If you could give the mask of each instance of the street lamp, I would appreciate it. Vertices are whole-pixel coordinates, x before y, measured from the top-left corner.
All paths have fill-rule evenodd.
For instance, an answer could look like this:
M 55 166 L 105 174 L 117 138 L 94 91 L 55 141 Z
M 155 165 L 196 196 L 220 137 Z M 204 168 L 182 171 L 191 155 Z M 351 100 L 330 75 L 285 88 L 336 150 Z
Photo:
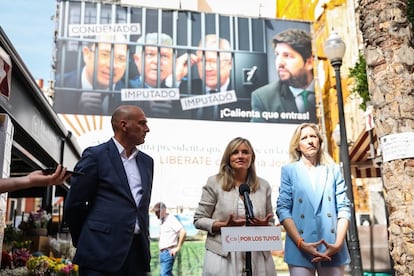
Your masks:
M 351 268 L 353 276 L 363 276 L 362 268 L 362 264 L 360 251 L 358 234 L 356 222 L 354 200 L 351 176 L 350 163 L 345 122 L 342 90 L 340 69 L 345 51 L 346 47 L 345 44 L 341 38 L 336 32 L 332 32 L 325 43 L 325 53 L 335 71 L 339 118 L 340 138 L 340 157 L 342 164 L 345 183 L 347 187 L 347 193 L 352 205 L 351 208 L 351 219 L 348 231 L 348 242 L 351 259 Z

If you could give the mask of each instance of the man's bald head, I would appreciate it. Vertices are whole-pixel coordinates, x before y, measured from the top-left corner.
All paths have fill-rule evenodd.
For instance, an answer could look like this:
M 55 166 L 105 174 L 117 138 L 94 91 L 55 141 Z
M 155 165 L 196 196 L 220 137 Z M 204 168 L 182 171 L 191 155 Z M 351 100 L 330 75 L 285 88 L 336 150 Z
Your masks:
M 139 113 L 143 113 L 143 111 L 140 107 L 132 105 L 123 105 L 116 108 L 111 118 L 111 122 L 112 128 L 115 132 L 120 121 L 130 119 L 131 116 L 137 112 Z

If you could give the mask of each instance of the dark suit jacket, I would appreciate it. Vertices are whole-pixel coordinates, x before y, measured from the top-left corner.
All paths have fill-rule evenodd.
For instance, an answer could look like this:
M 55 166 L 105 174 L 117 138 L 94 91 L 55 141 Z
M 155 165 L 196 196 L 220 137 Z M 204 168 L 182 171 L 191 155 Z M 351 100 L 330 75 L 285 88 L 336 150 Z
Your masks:
M 220 120 L 219 115 L 220 109 L 225 107 L 234 108 L 238 107 L 239 103 L 235 103 L 225 104 L 218 106 L 211 106 L 199 108 L 192 110 L 192 118 L 202 120 Z M 200 95 L 205 95 L 205 87 L 202 86 L 202 79 L 192 79 L 190 83 L 188 80 L 182 80 L 179 87 L 180 91 L 181 97 L 195 96 Z M 230 81 L 226 91 L 233 90 L 231 82 Z M 188 85 L 191 84 L 191 87 Z
M 110 101 L 114 96 L 114 94 L 109 93 L 105 96 L 102 92 L 102 96 L 103 107 L 99 110 L 93 110 L 85 108 L 85 105 L 80 101 L 82 93 L 87 92 L 94 92 L 92 91 L 83 91 L 81 85 L 81 75 L 82 69 L 79 71 L 73 71 L 57 77 L 56 82 L 55 88 L 56 92 L 56 96 L 54 102 L 54 109 L 59 113 L 79 114 L 102 115 L 107 115 L 112 114 L 112 110 L 109 109 L 104 106 L 106 102 Z M 114 90 L 118 91 L 125 87 L 124 80 L 121 80 L 115 84 Z
M 281 113 L 299 113 L 294 97 L 290 90 L 288 84 L 277 81 L 261 87 L 252 92 L 251 105 L 252 110 L 258 112 L 261 116 L 256 118 L 256 117 L 251 119 L 251 122 L 262 122 L 285 123 L 295 123 L 312 122 L 316 122 L 315 107 L 311 105 L 309 112 L 309 119 L 285 119 L 280 117 Z M 272 117 L 267 120 L 262 116 L 263 112 L 267 112 L 272 113 Z M 275 117 L 277 112 L 278 118 Z
M 149 207 L 152 188 L 154 163 L 152 158 L 143 152 L 139 152 L 135 158 L 142 178 L 142 199 L 137 207 L 129 186 L 126 173 L 114 141 L 112 139 L 100 145 L 88 148 L 84 151 L 81 158 L 75 167 L 76 171 L 84 172 L 84 175 L 71 177 L 71 186 L 65 201 L 64 212 L 64 217 L 69 227 L 72 238 L 73 244 L 77 249 L 73 262 L 83 266 L 95 270 L 106 272 L 118 271 L 126 258 L 133 240 L 135 223 L 137 215 L 141 232 L 142 242 L 145 246 L 141 248 L 147 257 L 139 261 L 147 265 L 150 272 L 149 215 Z

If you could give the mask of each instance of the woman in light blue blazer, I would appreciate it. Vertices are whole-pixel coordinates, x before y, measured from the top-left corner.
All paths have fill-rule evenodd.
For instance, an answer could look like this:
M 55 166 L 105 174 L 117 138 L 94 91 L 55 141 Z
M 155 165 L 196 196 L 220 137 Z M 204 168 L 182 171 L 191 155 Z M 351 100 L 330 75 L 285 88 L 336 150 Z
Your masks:
M 276 213 L 287 234 L 285 244 L 285 262 L 289 265 L 290 276 L 314 276 L 317 270 L 319 276 L 337 276 L 344 275 L 345 265 L 351 261 L 346 243 L 346 235 L 350 218 L 350 202 L 346 193 L 346 186 L 340 169 L 327 152 L 322 149 L 322 138 L 317 125 L 309 123 L 303 123 L 296 129 L 290 142 L 289 150 L 291 163 L 282 167 L 281 174 L 281 184 L 277 201 Z

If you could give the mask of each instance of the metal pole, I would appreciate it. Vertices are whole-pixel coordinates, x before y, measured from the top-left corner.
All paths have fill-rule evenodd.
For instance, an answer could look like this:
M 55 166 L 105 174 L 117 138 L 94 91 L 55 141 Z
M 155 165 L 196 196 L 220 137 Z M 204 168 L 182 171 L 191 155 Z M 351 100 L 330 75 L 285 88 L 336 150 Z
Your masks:
M 246 272 L 246 276 L 252 276 L 252 269 L 251 256 L 251 252 L 249 251 L 246 252 L 246 257 L 245 261 L 246 265 L 245 272 Z
M 351 218 L 348 233 L 348 242 L 351 259 L 351 268 L 352 276 L 362 276 L 363 274 L 362 264 L 360 251 L 358 234 L 356 222 L 355 209 L 353 193 L 348 146 L 347 141 L 347 136 L 345 122 L 341 78 L 340 68 L 342 64 L 342 60 L 332 60 L 331 64 L 334 68 L 335 72 L 338 103 L 338 107 L 340 131 L 340 139 L 341 143 L 340 148 L 340 157 L 342 164 L 345 183 L 347 187 L 347 193 L 348 197 L 351 202 Z
M 244 271 L 246 274 L 246 276 L 252 276 L 252 266 L 251 251 L 247 251 L 246 253 L 245 251 L 245 267 Z M 247 211 L 247 207 L 246 209 L 246 221 L 245 225 L 247 226 L 251 226 L 250 222 L 249 221 L 250 218 Z

